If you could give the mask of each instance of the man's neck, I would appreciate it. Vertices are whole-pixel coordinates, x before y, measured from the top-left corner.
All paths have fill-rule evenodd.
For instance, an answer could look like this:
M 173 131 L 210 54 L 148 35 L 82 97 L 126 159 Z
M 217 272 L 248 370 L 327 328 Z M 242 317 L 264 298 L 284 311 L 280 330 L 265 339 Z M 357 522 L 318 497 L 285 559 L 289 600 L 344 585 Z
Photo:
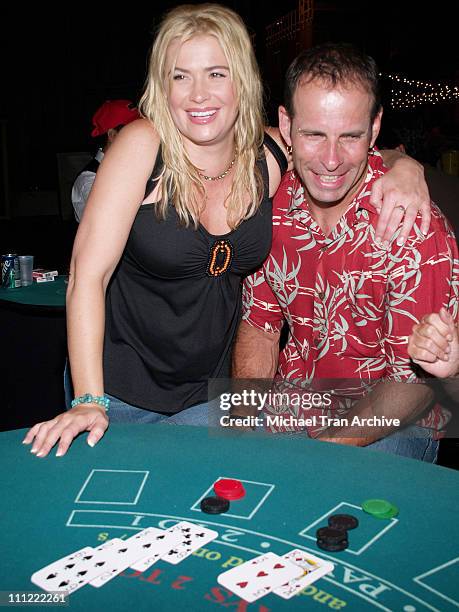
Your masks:
M 313 218 L 320 227 L 325 236 L 327 236 L 331 234 L 348 207 L 348 200 L 346 197 L 346 202 L 342 202 L 339 204 L 333 205 L 330 207 L 324 208 L 310 201 L 310 211 Z

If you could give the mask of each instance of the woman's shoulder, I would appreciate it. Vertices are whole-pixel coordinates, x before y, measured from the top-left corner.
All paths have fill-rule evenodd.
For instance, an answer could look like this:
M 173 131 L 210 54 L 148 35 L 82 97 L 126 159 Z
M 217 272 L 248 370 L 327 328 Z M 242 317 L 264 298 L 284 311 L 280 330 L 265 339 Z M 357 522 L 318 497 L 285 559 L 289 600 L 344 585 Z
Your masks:
M 127 143 L 130 142 L 135 142 L 141 145 L 143 144 L 153 146 L 158 149 L 160 141 L 157 131 L 151 122 L 151 121 L 145 118 L 140 118 L 130 123 L 122 128 L 117 136 L 117 140 L 123 141 Z
M 143 118 L 134 121 L 122 128 L 113 143 L 109 148 L 106 155 L 112 163 L 117 163 L 126 169 L 126 163 L 129 162 L 129 167 L 134 170 L 136 166 L 138 171 L 150 173 L 158 153 L 160 142 L 159 135 L 149 120 Z M 104 158 L 102 165 L 107 161 Z

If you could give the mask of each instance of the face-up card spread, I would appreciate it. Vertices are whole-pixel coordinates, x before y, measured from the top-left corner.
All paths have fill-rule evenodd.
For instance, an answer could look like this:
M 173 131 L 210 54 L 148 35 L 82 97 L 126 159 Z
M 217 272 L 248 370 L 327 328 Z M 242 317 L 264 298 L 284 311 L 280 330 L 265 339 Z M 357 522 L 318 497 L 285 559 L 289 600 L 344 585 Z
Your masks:
M 274 593 L 285 599 L 289 599 L 298 593 L 304 588 L 317 580 L 323 576 L 333 571 L 334 567 L 333 563 L 319 558 L 312 554 L 298 549 L 295 549 L 283 555 L 282 558 L 299 566 L 304 571 L 302 576 L 295 578 L 275 589 Z
M 218 583 L 231 591 L 241 598 L 250 603 L 255 601 L 271 592 L 276 588 L 300 576 L 303 572 L 302 568 L 279 556 L 270 552 L 248 561 L 241 565 L 223 573 L 218 576 Z
M 89 583 L 95 587 L 101 587 L 134 563 L 143 559 L 146 555 L 150 556 L 155 547 L 158 536 L 165 532 L 161 529 L 150 527 L 125 540 L 118 546 L 112 547 L 103 572 Z
M 118 538 L 115 538 L 106 542 L 102 545 L 96 548 L 88 547 L 67 556 L 39 570 L 32 575 L 31 580 L 32 582 L 46 591 L 50 591 L 65 592 L 69 594 L 74 592 L 104 572 L 109 558 L 112 553 L 112 550 L 125 545 L 124 541 Z
M 146 570 L 159 560 L 163 555 L 167 553 L 177 544 L 182 540 L 182 534 L 176 531 L 156 529 L 157 533 L 153 536 L 152 544 L 146 556 L 140 558 L 129 566 L 136 571 L 142 572 Z M 140 533 L 129 539 L 131 540 L 141 535 Z
M 177 544 L 170 548 L 168 552 L 161 557 L 163 561 L 166 561 L 172 564 L 177 564 L 190 555 L 195 551 L 204 545 L 218 537 L 218 532 L 186 521 L 181 521 L 168 530 L 173 533 L 180 534 L 180 538 Z

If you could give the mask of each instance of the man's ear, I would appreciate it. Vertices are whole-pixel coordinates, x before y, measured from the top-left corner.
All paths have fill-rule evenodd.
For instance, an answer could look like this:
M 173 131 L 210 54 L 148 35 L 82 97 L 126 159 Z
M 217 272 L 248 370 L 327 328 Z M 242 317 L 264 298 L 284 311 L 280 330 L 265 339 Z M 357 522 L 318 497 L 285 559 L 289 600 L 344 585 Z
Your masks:
M 289 114 L 284 106 L 280 106 L 278 110 L 279 126 L 279 130 L 284 140 L 288 146 L 291 146 L 291 120 Z
M 381 107 L 376 116 L 373 122 L 372 127 L 372 133 L 370 147 L 373 147 L 379 134 L 381 126 L 381 122 L 383 113 L 383 108 Z

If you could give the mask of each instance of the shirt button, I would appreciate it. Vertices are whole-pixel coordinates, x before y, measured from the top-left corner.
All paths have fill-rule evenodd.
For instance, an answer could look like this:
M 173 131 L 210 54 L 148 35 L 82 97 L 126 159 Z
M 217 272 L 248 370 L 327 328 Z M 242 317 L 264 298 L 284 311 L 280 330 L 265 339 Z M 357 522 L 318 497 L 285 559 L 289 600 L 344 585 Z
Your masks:
M 323 301 L 325 297 L 325 293 L 323 292 L 319 292 L 318 295 L 319 299 Z
M 313 341 L 314 346 L 318 347 L 320 343 L 320 339 L 319 338 L 315 338 Z
M 327 249 L 327 248 L 326 246 L 322 246 L 320 249 L 320 252 L 324 253 Z

